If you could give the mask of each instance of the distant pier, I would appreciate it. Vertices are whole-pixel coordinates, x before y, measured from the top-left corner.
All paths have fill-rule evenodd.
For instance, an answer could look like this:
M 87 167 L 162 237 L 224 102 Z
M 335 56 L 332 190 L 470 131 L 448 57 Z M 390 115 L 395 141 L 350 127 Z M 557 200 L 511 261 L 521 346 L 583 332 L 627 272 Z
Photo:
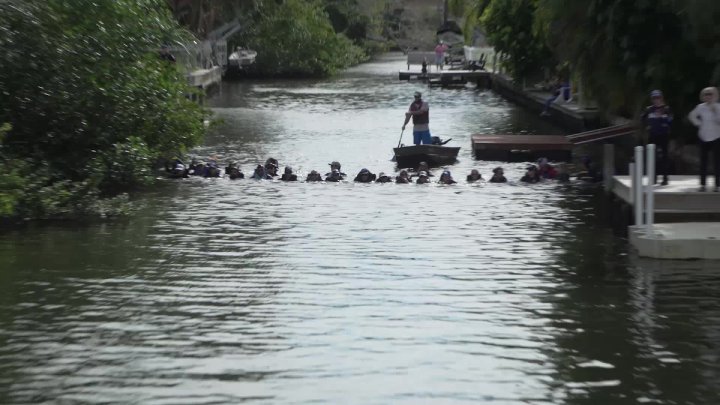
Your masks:
M 443 70 L 439 71 L 429 72 L 424 74 L 418 71 L 399 71 L 399 80 L 404 80 L 408 81 L 415 80 L 419 80 L 426 81 L 429 85 L 444 86 L 464 85 L 469 82 L 478 84 L 480 86 L 489 87 L 491 80 L 490 81 L 491 73 L 483 70 Z

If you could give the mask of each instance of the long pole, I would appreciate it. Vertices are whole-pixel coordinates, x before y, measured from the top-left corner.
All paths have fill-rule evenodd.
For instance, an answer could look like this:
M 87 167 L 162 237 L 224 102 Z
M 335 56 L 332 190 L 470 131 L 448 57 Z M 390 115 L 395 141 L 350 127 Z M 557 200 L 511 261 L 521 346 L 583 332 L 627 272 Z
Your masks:
M 634 174 L 636 187 L 635 188 L 634 206 L 635 210 L 635 225 L 638 226 L 643 225 L 643 198 L 644 194 L 643 189 L 644 188 L 643 181 L 644 166 L 643 161 L 643 152 L 644 148 L 638 145 L 635 149 L 635 167 Z
M 648 144 L 646 151 L 648 185 L 646 193 L 646 213 L 645 219 L 646 229 L 646 233 L 652 232 L 654 223 L 654 196 L 655 168 L 656 144 Z
M 635 163 L 631 162 L 630 164 L 629 162 L 629 171 L 631 184 L 629 200 L 630 204 L 634 207 L 635 203 L 636 189 L 637 185 L 637 181 L 635 173 L 636 167 L 635 168 Z
M 404 127 L 401 132 L 401 134 L 399 140 L 398 145 L 397 147 L 399 148 L 401 144 L 402 139 L 404 131 Z

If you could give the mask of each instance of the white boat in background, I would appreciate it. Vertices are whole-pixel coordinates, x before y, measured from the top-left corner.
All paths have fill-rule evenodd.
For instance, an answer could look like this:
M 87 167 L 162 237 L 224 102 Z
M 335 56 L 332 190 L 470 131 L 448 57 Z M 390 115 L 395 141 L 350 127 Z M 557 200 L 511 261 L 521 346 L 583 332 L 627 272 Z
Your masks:
M 237 47 L 235 51 L 228 58 L 228 69 L 237 70 L 244 70 L 249 66 L 255 63 L 257 52 L 249 49 L 245 49 L 241 47 Z

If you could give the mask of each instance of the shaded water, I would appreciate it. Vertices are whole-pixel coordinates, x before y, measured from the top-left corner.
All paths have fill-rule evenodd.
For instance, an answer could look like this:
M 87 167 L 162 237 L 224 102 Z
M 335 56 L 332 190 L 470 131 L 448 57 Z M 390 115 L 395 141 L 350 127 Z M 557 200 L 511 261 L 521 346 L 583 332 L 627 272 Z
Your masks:
M 390 56 L 324 81 L 277 81 L 227 84 L 211 106 L 222 121 L 197 154 L 238 159 L 246 172 L 270 155 L 304 174 L 312 168 L 325 173 L 331 160 L 339 160 L 350 177 L 363 167 L 393 173 L 391 156 L 412 91 L 420 88 L 431 105 L 431 131 L 462 147 L 460 162 L 451 168 L 461 184 L 455 186 L 376 184 L 286 184 L 226 179 L 167 181 L 143 197 L 144 208 L 127 222 L 78 227 L 33 227 L 0 235 L 0 403 L 49 402 L 158 403 L 266 403 L 387 404 L 391 403 L 594 404 L 651 403 L 676 404 L 718 404 L 720 266 L 715 262 L 662 262 L 636 259 L 605 225 L 596 190 L 578 185 L 466 185 L 462 179 L 475 166 L 486 176 L 496 163 L 471 160 L 468 135 L 475 132 L 561 133 L 488 91 L 426 89 L 419 84 L 397 82 L 395 72 L 403 67 L 400 56 Z M 505 165 L 511 181 L 521 177 L 522 165 Z

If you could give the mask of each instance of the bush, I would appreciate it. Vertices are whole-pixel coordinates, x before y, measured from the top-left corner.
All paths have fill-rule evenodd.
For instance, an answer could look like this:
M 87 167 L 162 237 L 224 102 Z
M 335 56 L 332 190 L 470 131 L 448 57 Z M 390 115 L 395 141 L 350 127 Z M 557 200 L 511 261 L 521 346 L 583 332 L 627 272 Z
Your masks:
M 260 19 L 250 32 L 246 34 L 245 42 L 252 48 L 258 51 L 257 62 L 258 70 L 270 76 L 323 76 L 335 73 L 338 70 L 366 60 L 367 56 L 362 49 L 342 34 L 336 34 L 327 15 L 318 1 L 286 0 L 281 6 L 269 1 L 260 13 Z
M 203 121 L 205 111 L 186 97 L 193 91 L 175 66 L 159 59 L 155 52 L 163 42 L 188 41 L 192 38 L 179 27 L 163 0 L 26 0 L 22 2 L 0 2 L 0 95 L 0 122 L 9 122 L 13 127 L 5 131 L 0 158 L 0 184 L 4 185 L 0 197 L 0 216 L 65 217 L 72 213 L 85 214 L 92 210 L 100 196 L 105 197 L 149 183 L 151 163 L 159 157 L 181 153 L 200 141 L 204 132 Z

